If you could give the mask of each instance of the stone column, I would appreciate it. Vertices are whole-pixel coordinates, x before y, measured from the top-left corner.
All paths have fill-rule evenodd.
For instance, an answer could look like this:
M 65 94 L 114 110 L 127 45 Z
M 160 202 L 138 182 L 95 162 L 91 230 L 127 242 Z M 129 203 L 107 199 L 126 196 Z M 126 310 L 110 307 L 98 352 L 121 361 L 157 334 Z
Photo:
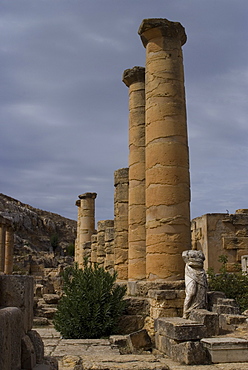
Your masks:
M 0 226 L 0 272 L 4 272 L 5 260 L 5 227 L 4 223 L 1 223 Z
M 5 274 L 12 274 L 13 270 L 13 263 L 14 245 L 14 233 L 12 227 L 8 226 L 6 232 L 5 254 L 5 266 L 4 270 Z
M 100 220 L 102 221 L 98 221 L 97 226 L 97 262 L 100 267 L 103 267 L 104 265 L 105 258 L 106 254 L 105 249 L 105 220 Z
M 97 263 L 97 248 L 98 244 L 97 239 L 97 234 L 93 234 L 91 237 L 91 262 L 93 263 Z
M 138 31 L 146 51 L 146 227 L 146 242 L 147 256 L 146 263 L 147 279 L 153 280 L 158 279 L 176 280 L 184 278 L 184 265 L 181 255 L 184 250 L 190 249 L 190 210 L 189 206 L 190 198 L 189 163 L 186 116 L 183 62 L 181 46 L 186 42 L 186 34 L 181 24 L 177 22 L 171 22 L 165 19 L 144 19 Z
M 75 251 L 74 256 L 75 262 L 78 262 L 79 260 L 79 243 L 80 227 L 80 216 L 81 212 L 80 208 L 81 202 L 78 198 L 78 200 L 76 200 L 75 204 L 78 208 L 77 226 L 77 234 L 75 242 Z
M 128 280 L 128 174 L 129 168 L 123 168 L 115 171 L 114 176 L 115 193 L 114 198 L 114 225 L 115 229 L 114 248 L 114 253 L 115 269 L 118 274 L 118 280 Z
M 84 253 L 83 250 L 84 243 L 91 242 L 91 237 L 95 232 L 95 200 L 98 194 L 94 193 L 85 193 L 78 196 L 80 200 L 78 215 L 78 223 L 79 223 L 77 239 L 77 257 L 76 261 L 79 265 L 79 268 L 83 266 Z
M 106 254 L 104 264 L 104 268 L 111 273 L 115 272 L 114 271 L 114 220 L 111 220 L 111 223 L 107 224 L 105 230 L 105 252 Z
M 128 221 L 129 225 L 128 234 L 128 280 L 140 280 L 146 278 L 146 224 L 145 197 L 145 67 L 133 67 L 135 68 L 125 70 L 123 74 L 123 81 L 129 89 L 129 188 Z

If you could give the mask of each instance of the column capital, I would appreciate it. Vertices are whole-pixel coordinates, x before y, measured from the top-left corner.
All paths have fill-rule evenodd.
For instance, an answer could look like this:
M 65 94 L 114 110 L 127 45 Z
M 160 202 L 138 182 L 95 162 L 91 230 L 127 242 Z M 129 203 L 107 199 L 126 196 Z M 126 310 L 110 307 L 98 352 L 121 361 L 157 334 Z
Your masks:
M 81 203 L 79 199 L 77 201 L 76 199 L 75 205 L 78 207 L 80 207 Z
M 132 84 L 136 82 L 145 82 L 145 69 L 144 67 L 136 66 L 130 69 L 126 69 L 123 73 L 122 80 L 124 84 L 128 87 Z
M 97 193 L 92 192 L 94 193 L 92 193 L 88 192 L 83 194 L 82 194 L 77 197 L 80 199 L 92 198 L 95 199 L 97 197 Z
M 140 35 L 144 48 L 150 40 L 157 37 L 176 38 L 181 41 L 181 46 L 186 43 L 187 38 L 184 27 L 178 22 L 173 22 L 166 19 L 160 18 L 153 18 L 149 19 L 144 19 L 141 24 L 139 28 L 138 33 Z

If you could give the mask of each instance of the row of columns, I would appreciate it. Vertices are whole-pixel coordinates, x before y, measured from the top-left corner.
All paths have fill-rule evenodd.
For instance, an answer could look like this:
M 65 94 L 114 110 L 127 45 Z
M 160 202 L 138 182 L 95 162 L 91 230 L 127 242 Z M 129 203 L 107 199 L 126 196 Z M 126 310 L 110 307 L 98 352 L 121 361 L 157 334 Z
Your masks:
M 0 272 L 7 274 L 12 274 L 13 270 L 13 264 L 14 244 L 14 232 L 13 230 L 11 221 L 1 216 L 0 217 Z
M 184 250 L 190 249 L 190 194 L 189 161 L 186 115 L 182 46 L 186 41 L 185 30 L 179 22 L 171 22 L 165 19 L 144 19 L 138 31 L 146 51 L 146 67 L 135 67 L 124 71 L 123 80 L 129 90 L 129 168 L 115 171 L 115 241 L 114 254 L 115 266 L 120 280 L 155 280 L 159 279 L 174 280 L 182 279 L 184 275 L 184 265 L 181 255 Z M 78 231 L 76 254 L 76 260 L 80 260 L 80 253 L 79 246 L 90 240 L 90 236 L 94 233 L 94 205 L 95 193 L 87 193 L 79 196 Z

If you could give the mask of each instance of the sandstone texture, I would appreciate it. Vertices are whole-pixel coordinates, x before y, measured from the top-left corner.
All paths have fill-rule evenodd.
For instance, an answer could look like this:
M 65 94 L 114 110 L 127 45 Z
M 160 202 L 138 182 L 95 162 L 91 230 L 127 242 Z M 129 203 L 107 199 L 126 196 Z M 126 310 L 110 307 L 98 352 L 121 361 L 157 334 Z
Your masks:
M 146 124 L 146 228 L 146 277 L 151 280 L 160 279 L 178 280 L 182 278 L 184 268 L 181 256 L 183 250 L 190 249 L 190 226 L 189 203 L 190 199 L 189 166 L 187 132 L 182 51 L 181 46 L 186 42 L 186 35 L 182 26 L 176 22 L 171 22 L 165 19 L 144 19 L 139 29 L 139 34 L 146 49 L 146 112 L 145 116 Z

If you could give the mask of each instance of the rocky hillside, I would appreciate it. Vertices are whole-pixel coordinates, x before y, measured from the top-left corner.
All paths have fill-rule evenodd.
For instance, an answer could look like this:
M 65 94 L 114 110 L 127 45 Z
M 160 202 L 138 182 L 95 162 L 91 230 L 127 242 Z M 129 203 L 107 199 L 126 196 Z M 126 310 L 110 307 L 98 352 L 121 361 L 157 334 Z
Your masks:
M 57 214 L 38 209 L 5 195 L 0 193 L 0 215 L 12 220 L 15 234 L 15 255 L 20 255 L 30 253 L 48 252 L 51 251 L 51 239 L 57 238 L 58 244 L 57 252 L 61 254 L 69 245 L 74 243 L 76 236 L 76 221 L 68 219 Z

